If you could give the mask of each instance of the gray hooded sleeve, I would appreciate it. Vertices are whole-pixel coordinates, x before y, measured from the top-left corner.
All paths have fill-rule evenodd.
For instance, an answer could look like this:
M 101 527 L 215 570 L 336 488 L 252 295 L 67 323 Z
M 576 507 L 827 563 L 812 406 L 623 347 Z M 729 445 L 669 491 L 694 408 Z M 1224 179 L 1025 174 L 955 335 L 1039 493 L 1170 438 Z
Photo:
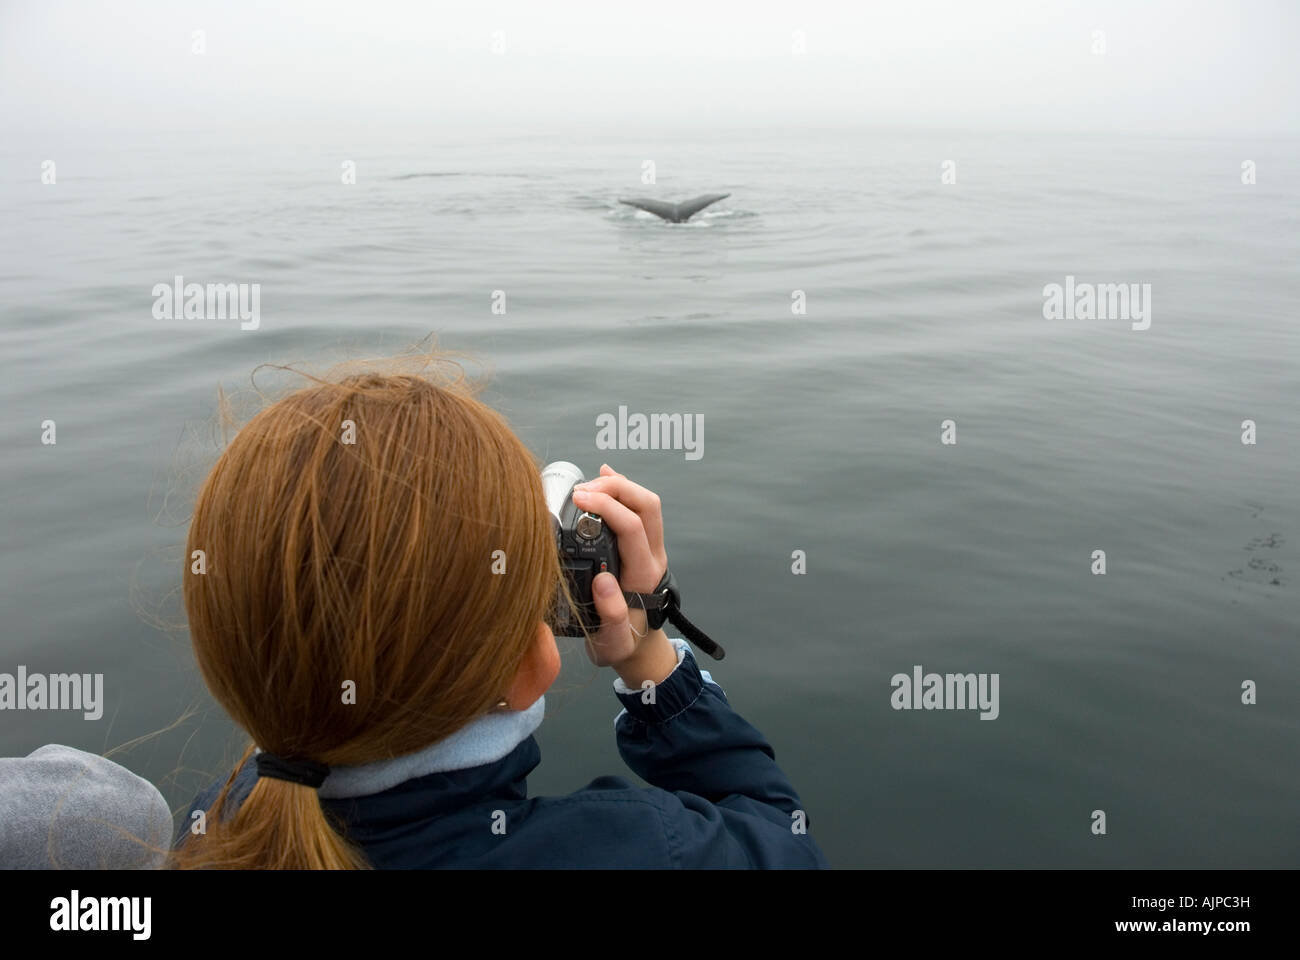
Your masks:
M 46 745 L 24 758 L 0 758 L 0 869 L 147 869 L 160 867 L 170 845 L 173 823 L 167 804 L 154 785 L 104 757 L 61 745 Z

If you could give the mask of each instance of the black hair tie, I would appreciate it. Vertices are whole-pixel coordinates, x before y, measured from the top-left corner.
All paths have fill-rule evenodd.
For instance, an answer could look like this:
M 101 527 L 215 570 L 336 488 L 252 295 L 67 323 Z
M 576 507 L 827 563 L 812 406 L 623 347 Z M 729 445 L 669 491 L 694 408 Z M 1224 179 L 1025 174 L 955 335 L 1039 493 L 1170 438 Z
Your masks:
M 330 768 L 326 765 L 306 760 L 288 760 L 266 752 L 256 754 L 256 768 L 259 777 L 278 779 L 310 787 L 314 789 L 321 786 L 329 773 Z

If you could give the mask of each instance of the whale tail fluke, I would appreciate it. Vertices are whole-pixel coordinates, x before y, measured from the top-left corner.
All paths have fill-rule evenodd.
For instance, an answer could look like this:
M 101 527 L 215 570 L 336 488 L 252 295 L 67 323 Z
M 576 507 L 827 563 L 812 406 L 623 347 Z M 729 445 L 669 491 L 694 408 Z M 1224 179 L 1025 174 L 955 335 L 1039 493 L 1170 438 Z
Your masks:
M 673 203 L 661 200 L 638 198 L 618 201 L 623 204 L 635 207 L 653 214 L 669 222 L 678 223 L 684 222 L 704 208 L 731 195 L 728 193 L 702 195 L 679 203 Z

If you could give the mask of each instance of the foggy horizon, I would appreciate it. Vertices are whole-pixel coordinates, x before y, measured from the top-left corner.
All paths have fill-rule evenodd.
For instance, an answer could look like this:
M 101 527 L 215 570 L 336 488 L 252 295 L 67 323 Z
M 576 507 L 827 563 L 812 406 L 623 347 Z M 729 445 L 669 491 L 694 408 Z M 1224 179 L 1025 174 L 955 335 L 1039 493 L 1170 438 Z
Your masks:
M 1161 2 L 1134 9 L 1122 3 L 999 4 L 986 8 L 947 2 L 860 11 L 833 4 L 761 4 L 718 11 L 675 2 L 644 12 L 577 2 L 552 11 L 509 2 L 487 10 L 439 11 L 401 4 L 290 3 L 268 11 L 251 4 L 137 2 L 111 9 L 56 3 L 7 5 L 0 10 L 0 117 L 17 134 L 53 135 L 109 128 L 123 134 L 196 129 L 249 132 L 306 129 L 349 135 L 366 129 L 497 128 L 502 132 L 585 127 L 594 132 L 708 127 L 881 128 L 1133 135 L 1291 137 L 1300 134 L 1300 119 L 1288 102 L 1300 85 L 1300 63 L 1285 46 L 1300 21 L 1298 9 L 1274 1 L 1229 5 Z

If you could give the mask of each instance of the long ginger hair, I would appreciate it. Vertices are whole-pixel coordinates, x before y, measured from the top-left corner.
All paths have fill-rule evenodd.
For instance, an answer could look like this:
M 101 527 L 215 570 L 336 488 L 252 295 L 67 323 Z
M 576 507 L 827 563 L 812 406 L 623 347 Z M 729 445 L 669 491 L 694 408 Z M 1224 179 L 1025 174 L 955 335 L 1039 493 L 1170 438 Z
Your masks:
M 183 594 L 196 658 L 210 692 L 258 747 L 275 755 L 333 765 L 361 764 L 411 753 L 438 741 L 495 706 L 504 697 L 556 594 L 562 576 L 535 459 L 499 415 L 476 399 L 462 377 L 442 385 L 421 374 L 365 373 L 334 381 L 316 380 L 259 412 L 237 433 L 201 486 L 189 531 Z M 221 811 L 234 779 L 233 772 L 206 817 L 206 834 L 187 835 L 174 860 L 181 867 L 273 868 L 360 868 L 365 859 L 328 819 L 315 789 L 276 779 L 259 779 L 237 811 Z M 193 572 L 194 551 L 203 551 L 207 572 Z

